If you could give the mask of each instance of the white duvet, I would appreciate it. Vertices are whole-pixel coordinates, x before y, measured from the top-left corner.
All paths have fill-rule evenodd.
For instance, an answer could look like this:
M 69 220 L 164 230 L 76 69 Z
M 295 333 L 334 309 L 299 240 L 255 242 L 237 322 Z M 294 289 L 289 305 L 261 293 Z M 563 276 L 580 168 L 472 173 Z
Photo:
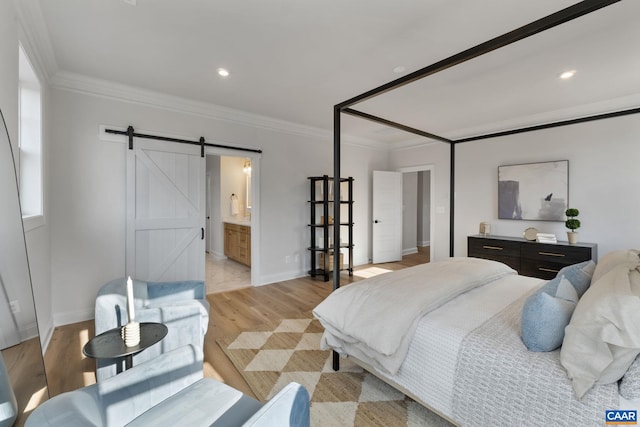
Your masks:
M 376 367 L 390 374 L 397 372 L 405 357 L 419 321 L 425 315 L 465 292 L 509 275 L 516 275 L 516 271 L 501 263 L 481 259 L 460 257 L 416 266 L 363 280 L 336 290 L 312 311 L 325 328 L 321 344 L 322 349 L 331 348 L 341 353 L 346 353 L 345 345 L 367 355 L 369 360 L 375 361 Z

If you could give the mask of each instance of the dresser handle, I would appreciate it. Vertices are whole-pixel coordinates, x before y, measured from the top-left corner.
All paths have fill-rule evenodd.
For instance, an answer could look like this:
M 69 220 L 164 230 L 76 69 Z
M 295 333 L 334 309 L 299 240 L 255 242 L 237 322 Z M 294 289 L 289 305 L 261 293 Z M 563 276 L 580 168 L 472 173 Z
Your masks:
M 548 272 L 558 273 L 560 271 L 556 269 L 551 269 L 540 267 L 538 267 L 538 270 Z
M 499 250 L 503 250 L 505 248 L 500 247 L 492 246 L 483 245 L 483 249 Z
M 539 251 L 539 255 L 543 255 L 559 257 L 564 257 L 565 255 L 566 254 L 553 253 L 549 252 L 545 252 Z

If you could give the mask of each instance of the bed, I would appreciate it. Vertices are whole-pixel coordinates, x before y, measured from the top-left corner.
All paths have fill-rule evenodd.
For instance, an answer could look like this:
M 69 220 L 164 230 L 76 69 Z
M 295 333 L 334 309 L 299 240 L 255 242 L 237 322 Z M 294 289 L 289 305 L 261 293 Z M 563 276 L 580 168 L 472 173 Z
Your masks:
M 506 265 L 492 261 L 461 257 L 408 268 L 363 280 L 337 290 L 314 309 L 314 314 L 325 327 L 321 345 L 349 358 L 418 402 L 457 425 L 472 426 L 501 425 L 603 425 L 606 410 L 637 409 L 640 396 L 640 362 L 634 361 L 640 350 L 640 330 L 636 331 L 640 315 L 640 259 L 637 251 L 617 251 L 605 256 L 595 268 L 592 262 L 568 267 L 559 273 L 556 279 L 549 281 L 519 275 Z M 545 345 L 544 336 L 553 328 L 560 331 L 560 348 L 552 351 L 530 351 L 527 346 Z M 560 307 L 562 315 L 545 313 L 549 306 Z M 628 320 L 612 320 L 611 312 L 619 313 Z M 578 276 L 583 278 L 582 285 L 572 286 Z M 558 324 L 549 325 L 549 319 Z

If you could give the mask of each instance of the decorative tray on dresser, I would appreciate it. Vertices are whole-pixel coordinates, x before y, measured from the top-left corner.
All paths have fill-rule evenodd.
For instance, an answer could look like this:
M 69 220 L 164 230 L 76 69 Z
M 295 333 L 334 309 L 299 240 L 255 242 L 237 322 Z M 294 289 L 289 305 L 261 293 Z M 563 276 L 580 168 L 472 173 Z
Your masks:
M 597 258 L 597 244 L 591 243 L 580 243 L 572 244 L 560 241 L 556 244 L 540 243 L 515 237 L 484 235 L 468 236 L 468 256 L 493 260 L 505 263 L 522 275 L 548 279 L 555 277 L 558 271 L 565 266 Z

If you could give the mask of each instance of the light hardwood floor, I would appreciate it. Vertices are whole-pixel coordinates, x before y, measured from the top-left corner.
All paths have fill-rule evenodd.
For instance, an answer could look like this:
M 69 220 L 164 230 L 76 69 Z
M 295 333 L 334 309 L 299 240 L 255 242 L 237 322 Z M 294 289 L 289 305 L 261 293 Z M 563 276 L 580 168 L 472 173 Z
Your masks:
M 304 277 L 274 284 L 258 287 L 252 287 L 208 295 L 207 298 L 211 305 L 209 327 L 205 340 L 205 376 L 216 378 L 249 395 L 255 397 L 247 384 L 216 342 L 217 338 L 233 334 L 311 310 L 325 298 L 332 290 L 332 281 L 324 282 L 308 277 Z M 56 328 L 45 358 L 50 395 L 54 396 L 62 392 L 76 389 L 83 386 L 95 383 L 95 362 L 83 356 L 81 351 L 82 347 L 94 334 L 93 321 L 87 321 Z M 342 284 L 347 284 L 384 271 L 400 269 L 429 261 L 429 252 L 427 247 L 414 254 L 405 256 L 401 262 L 362 266 L 355 269 L 353 278 L 345 274 L 340 275 Z

